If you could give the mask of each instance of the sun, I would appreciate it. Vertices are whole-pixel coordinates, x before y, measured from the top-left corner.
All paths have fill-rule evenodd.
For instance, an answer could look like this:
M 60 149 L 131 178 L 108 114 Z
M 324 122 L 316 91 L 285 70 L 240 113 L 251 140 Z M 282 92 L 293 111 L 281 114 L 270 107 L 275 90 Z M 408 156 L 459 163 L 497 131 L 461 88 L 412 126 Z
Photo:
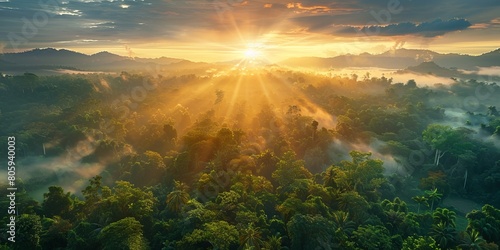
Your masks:
M 248 59 L 253 59 L 257 58 L 260 54 L 261 53 L 257 50 L 253 48 L 250 48 L 245 51 L 244 52 L 244 57 Z

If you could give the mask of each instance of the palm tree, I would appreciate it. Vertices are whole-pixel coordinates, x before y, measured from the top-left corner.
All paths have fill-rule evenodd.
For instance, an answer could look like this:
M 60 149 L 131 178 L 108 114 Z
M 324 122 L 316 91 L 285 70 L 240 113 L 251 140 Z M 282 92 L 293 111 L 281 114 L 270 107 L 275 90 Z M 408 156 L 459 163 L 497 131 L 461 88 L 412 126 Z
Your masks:
M 249 228 L 243 230 L 242 234 L 240 236 L 240 243 L 246 250 L 246 248 L 258 250 L 263 246 L 263 242 L 262 239 L 260 231 L 259 233 L 259 228 L 254 228 L 253 224 L 250 224 Z
M 463 232 L 461 235 L 461 242 L 463 243 L 458 246 L 460 249 L 467 250 L 479 250 L 488 249 L 485 246 L 487 242 L 480 236 L 479 232 L 473 229 L 472 230 Z
M 324 186 L 329 187 L 336 187 L 335 178 L 336 176 L 336 172 L 335 167 L 331 166 L 332 167 L 327 168 L 323 175 L 323 178 Z
M 397 231 L 402 223 L 403 223 L 405 218 L 405 214 L 402 212 L 395 211 L 391 209 L 391 210 L 384 212 L 386 216 L 386 228 L 389 229 L 391 233 L 393 233 L 397 232 Z
M 428 199 L 428 198 L 424 196 L 416 196 L 411 198 L 413 199 L 413 200 L 418 203 L 417 213 L 419 213 L 420 209 L 420 207 L 423 203 L 425 206 L 429 206 L 428 201 L 427 203 Z
M 180 212 L 182 207 L 189 201 L 190 197 L 188 192 L 187 191 L 188 188 L 187 185 L 181 182 L 177 181 L 175 181 L 175 186 L 174 190 L 167 195 L 166 204 L 167 202 L 167 208 L 171 211 L 176 213 Z
M 437 208 L 435 212 L 434 210 L 433 217 L 433 218 L 436 224 L 441 223 L 445 224 L 447 226 L 455 228 L 456 226 L 455 221 L 456 217 L 456 213 L 446 208 Z
M 346 235 L 350 236 L 352 232 L 356 229 L 356 223 L 353 221 L 349 219 L 349 214 L 348 212 L 340 211 L 335 211 L 332 216 L 333 216 L 332 220 L 336 227 L 336 231 Z
M 427 198 L 427 199 L 431 201 L 431 211 L 433 211 L 434 206 L 434 202 L 440 200 L 442 196 L 442 194 L 438 193 L 438 192 L 437 188 L 432 189 L 434 190 L 429 190 L 425 191 Z
M 500 233 L 500 229 L 498 228 L 494 225 L 494 221 L 488 220 L 488 218 L 482 218 L 470 220 L 472 219 L 468 217 L 469 219 L 469 225 L 466 230 L 471 230 L 478 231 L 482 237 L 484 237 L 485 240 L 490 241 L 495 241 L 500 238 L 499 237 Z
M 433 225 L 431 231 L 430 230 L 430 235 L 437 243 L 441 249 L 450 249 L 454 242 L 456 233 L 455 229 L 446 225 L 443 223 L 438 223 L 437 225 Z
M 282 237 L 278 235 L 272 235 L 274 236 L 270 236 L 265 244 L 267 248 L 267 249 L 272 250 L 278 250 L 282 249 Z

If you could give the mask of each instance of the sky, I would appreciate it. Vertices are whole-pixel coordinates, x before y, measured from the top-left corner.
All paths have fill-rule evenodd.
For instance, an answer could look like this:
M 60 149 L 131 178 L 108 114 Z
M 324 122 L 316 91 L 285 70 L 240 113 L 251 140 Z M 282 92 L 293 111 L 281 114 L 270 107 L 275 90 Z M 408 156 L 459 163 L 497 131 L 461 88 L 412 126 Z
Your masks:
M 478 55 L 500 47 L 500 0 L 357 0 L 348 1 L 332 0 L 214 0 L 96 0 L 0 0 L 0 52 L 18 52 L 31 49 L 48 47 L 69 49 L 88 54 L 106 51 L 126 56 L 155 58 L 162 56 L 209 62 L 235 60 L 245 56 L 262 57 L 272 61 L 304 56 L 332 57 L 343 54 L 378 53 L 397 48 L 418 49 L 428 49 L 443 53 L 458 53 Z

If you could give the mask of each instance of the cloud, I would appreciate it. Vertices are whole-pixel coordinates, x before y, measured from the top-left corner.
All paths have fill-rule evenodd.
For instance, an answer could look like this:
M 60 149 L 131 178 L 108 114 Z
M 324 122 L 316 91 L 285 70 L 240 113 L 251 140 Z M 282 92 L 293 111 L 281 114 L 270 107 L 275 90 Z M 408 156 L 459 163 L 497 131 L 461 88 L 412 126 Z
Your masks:
M 482 23 L 476 23 L 470 27 L 473 29 L 485 29 L 493 27 L 500 27 L 500 18 L 496 18 L 489 21 L 490 22 Z
M 413 1 L 391 0 L 354 0 L 350 1 L 330 0 L 186 0 L 181 1 L 169 0 L 69 0 L 35 1 L 0 1 L 0 42 L 6 45 L 5 51 L 13 51 L 8 34 L 13 33 L 24 38 L 22 32 L 27 20 L 32 23 L 35 17 L 42 21 L 40 13 L 46 13 L 49 17 L 45 25 L 36 26 L 38 31 L 36 35 L 28 37 L 18 50 L 38 47 L 52 47 L 64 41 L 67 48 L 120 48 L 126 45 L 134 48 L 139 55 L 141 48 L 153 49 L 157 45 L 170 48 L 180 45 L 193 48 L 201 44 L 215 44 L 219 46 L 236 47 L 247 42 L 261 39 L 265 40 L 267 35 L 275 35 L 285 42 L 310 38 L 314 35 L 330 38 L 332 34 L 344 39 L 351 39 L 358 31 L 367 31 L 370 27 L 379 31 L 377 39 L 393 40 L 390 36 L 413 35 L 423 37 L 432 37 L 442 35 L 452 31 L 475 28 L 483 36 L 492 36 L 488 29 L 494 26 L 498 28 L 498 0 L 445 0 L 441 1 L 425 0 Z M 402 13 L 392 13 L 387 22 L 381 23 L 371 14 L 387 10 L 390 1 L 399 1 L 403 9 Z M 59 3 L 45 10 L 38 2 Z M 427 22 L 436 17 L 441 17 L 439 21 Z M 92 41 L 83 46 L 81 41 Z M 476 24 L 473 28 L 468 22 Z M 463 34 L 462 39 L 468 38 Z M 319 42 L 324 45 L 325 40 Z
M 353 35 L 357 34 L 383 36 L 394 36 L 411 35 L 427 37 L 432 37 L 441 36 L 449 32 L 464 30 L 471 26 L 470 22 L 464 19 L 452 19 L 445 21 L 437 19 L 430 22 L 415 23 L 409 22 L 385 25 L 375 25 L 358 27 L 350 26 L 340 26 L 335 32 L 336 35 Z
M 330 4 L 328 5 L 309 5 L 298 2 L 297 3 L 291 2 L 286 5 L 288 9 L 293 9 L 295 14 L 296 13 L 306 13 L 310 14 L 327 13 L 334 13 L 345 12 L 354 11 L 354 9 L 340 7 L 335 5 Z

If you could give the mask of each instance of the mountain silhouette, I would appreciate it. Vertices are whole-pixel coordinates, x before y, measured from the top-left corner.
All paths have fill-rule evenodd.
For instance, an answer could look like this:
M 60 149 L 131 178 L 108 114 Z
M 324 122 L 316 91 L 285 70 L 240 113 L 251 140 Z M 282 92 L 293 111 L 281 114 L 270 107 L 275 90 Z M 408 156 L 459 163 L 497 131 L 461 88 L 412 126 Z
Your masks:
M 27 70 L 35 68 L 38 69 L 48 69 L 73 68 L 83 70 L 117 71 L 141 68 L 153 65 L 160 65 L 162 66 L 174 64 L 181 62 L 188 63 L 194 63 L 186 60 L 174 58 L 163 57 L 155 59 L 145 58 L 133 58 L 118 55 L 105 51 L 90 55 L 64 49 L 45 48 L 43 49 L 35 49 L 18 53 L 7 53 L 0 56 L 0 66 L 1 70 Z
M 395 69 L 404 69 L 408 67 L 420 65 L 420 63 L 432 61 L 447 68 L 456 68 L 472 70 L 478 67 L 483 67 L 500 66 L 500 49 L 495 50 L 478 56 L 465 55 L 459 54 L 442 54 L 428 50 L 406 49 L 399 49 L 395 50 L 390 50 L 380 54 L 373 54 L 365 53 L 358 55 L 352 55 L 350 54 L 327 58 L 313 57 L 309 57 L 291 58 L 283 61 L 279 64 L 284 65 L 298 67 L 321 68 L 334 68 L 357 67 L 377 67 Z

